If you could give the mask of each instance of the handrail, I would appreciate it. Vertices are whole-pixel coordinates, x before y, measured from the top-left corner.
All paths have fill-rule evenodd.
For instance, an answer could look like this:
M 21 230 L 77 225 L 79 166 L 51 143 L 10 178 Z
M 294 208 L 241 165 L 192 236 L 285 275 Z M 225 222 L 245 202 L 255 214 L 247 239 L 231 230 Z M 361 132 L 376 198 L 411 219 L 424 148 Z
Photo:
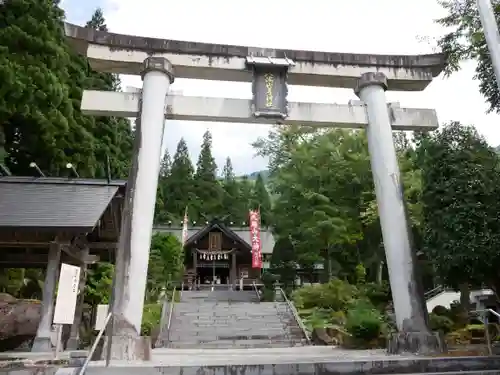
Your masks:
M 256 285 L 255 281 L 256 280 L 252 281 L 252 286 L 259 302 L 261 301 L 261 297 Z
M 170 329 L 173 312 L 173 310 L 175 302 L 175 298 L 176 288 L 174 288 L 172 294 L 169 312 L 168 322 L 167 323 L 167 342 L 171 341 L 170 340 Z
M 80 369 L 77 375 L 84 375 L 85 372 L 87 368 L 96 349 L 99 342 L 102 337 L 107 326 L 110 321 L 113 314 L 110 312 L 106 317 L 105 321 L 103 326 L 99 332 L 91 348 L 83 365 Z
M 491 340 L 488 327 L 489 323 L 488 317 L 488 313 L 490 313 L 500 319 L 500 313 L 492 309 L 487 308 L 489 309 L 484 309 L 471 311 L 471 313 L 483 313 L 483 322 L 487 344 L 489 355 L 492 355 L 493 353 L 491 342 Z
M 440 293 L 446 289 L 442 286 L 444 285 L 439 285 L 434 288 L 425 292 L 424 294 L 424 298 L 427 299 L 431 298 L 439 294 Z
M 293 316 L 303 333 L 305 337 L 308 344 L 309 345 L 311 345 L 311 340 L 308 333 L 306 328 L 301 319 L 293 303 L 292 304 L 281 287 L 278 287 L 279 290 L 284 299 L 292 313 Z
M 486 309 L 482 311 L 487 312 L 488 312 L 494 315 L 498 318 L 500 319 L 500 313 L 499 313 L 496 311 L 492 309 Z

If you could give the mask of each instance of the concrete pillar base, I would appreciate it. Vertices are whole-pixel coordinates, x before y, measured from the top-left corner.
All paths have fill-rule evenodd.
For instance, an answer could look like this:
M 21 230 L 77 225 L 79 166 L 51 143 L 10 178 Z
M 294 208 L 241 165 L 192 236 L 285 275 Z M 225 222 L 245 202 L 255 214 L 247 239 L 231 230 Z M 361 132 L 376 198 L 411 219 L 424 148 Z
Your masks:
M 31 350 L 31 352 L 50 352 L 52 351 L 52 347 L 51 338 L 49 337 L 35 337 Z
M 74 337 L 70 337 L 67 342 L 66 346 L 66 350 L 77 350 L 79 345 L 79 339 Z
M 147 336 L 140 336 L 136 337 L 128 336 L 113 336 L 111 346 L 111 352 L 110 359 L 115 360 L 136 361 L 134 360 L 150 361 L 152 357 L 152 352 L 151 337 Z M 101 359 L 105 360 L 107 356 L 108 341 L 108 337 L 105 337 L 103 346 Z
M 398 332 L 389 335 L 387 343 L 387 350 L 388 354 L 398 354 L 409 353 L 413 354 L 426 355 L 444 353 L 447 351 L 445 340 L 442 334 L 438 332 Z

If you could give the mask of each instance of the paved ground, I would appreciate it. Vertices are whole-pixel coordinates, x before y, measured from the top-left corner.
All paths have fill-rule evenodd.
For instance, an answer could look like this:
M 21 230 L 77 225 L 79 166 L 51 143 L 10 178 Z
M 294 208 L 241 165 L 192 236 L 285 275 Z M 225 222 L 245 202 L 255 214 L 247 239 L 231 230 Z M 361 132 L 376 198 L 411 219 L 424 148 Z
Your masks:
M 49 360 L 54 359 L 54 352 L 16 352 L 4 352 L 0 353 L 0 361 L 12 360 L 22 358 L 20 359 L 39 360 Z M 70 351 L 60 352 L 57 358 L 62 359 L 69 359 Z M 71 351 L 72 352 L 85 353 L 88 351 L 82 350 L 77 351 Z
M 331 347 L 310 346 L 306 347 L 270 348 L 230 349 L 153 349 L 153 360 L 147 363 L 143 362 L 129 362 L 113 361 L 111 366 L 122 367 L 133 365 L 144 367 L 170 367 L 181 366 L 185 367 L 192 366 L 246 365 L 287 364 L 310 363 L 320 363 L 351 360 L 371 360 L 388 359 L 385 350 L 344 350 Z M 391 356 L 391 358 L 398 359 L 412 358 L 414 356 Z M 102 366 L 104 362 L 92 362 L 92 366 Z

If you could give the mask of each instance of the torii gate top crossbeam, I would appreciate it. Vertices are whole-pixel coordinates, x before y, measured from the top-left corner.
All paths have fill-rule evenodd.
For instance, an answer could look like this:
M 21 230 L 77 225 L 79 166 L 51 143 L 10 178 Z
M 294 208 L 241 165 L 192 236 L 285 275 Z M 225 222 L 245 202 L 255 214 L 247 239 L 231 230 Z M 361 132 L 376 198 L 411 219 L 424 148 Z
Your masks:
M 82 27 L 73 24 L 65 23 L 65 32 L 67 37 L 78 52 L 88 57 L 94 69 L 102 71 L 125 74 L 141 74 L 144 59 L 152 55 L 158 55 L 166 58 L 173 64 L 175 77 L 182 78 L 252 82 L 252 71 L 247 67 L 248 57 L 266 57 L 291 60 L 296 64 L 288 69 L 288 84 L 297 85 L 354 88 L 360 75 L 369 71 L 376 71 L 386 74 L 389 90 L 404 91 L 421 91 L 444 69 L 444 54 L 411 55 L 380 55 L 287 50 L 169 40 L 111 33 Z

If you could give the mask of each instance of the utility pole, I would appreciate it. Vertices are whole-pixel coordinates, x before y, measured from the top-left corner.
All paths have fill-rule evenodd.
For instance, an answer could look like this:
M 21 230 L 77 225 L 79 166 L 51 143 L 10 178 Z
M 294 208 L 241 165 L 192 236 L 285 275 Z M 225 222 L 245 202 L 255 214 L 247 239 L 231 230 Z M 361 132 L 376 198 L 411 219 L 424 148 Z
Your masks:
M 489 50 L 499 92 L 500 92 L 500 35 L 496 19 L 491 0 L 477 0 L 477 6 L 487 45 Z

